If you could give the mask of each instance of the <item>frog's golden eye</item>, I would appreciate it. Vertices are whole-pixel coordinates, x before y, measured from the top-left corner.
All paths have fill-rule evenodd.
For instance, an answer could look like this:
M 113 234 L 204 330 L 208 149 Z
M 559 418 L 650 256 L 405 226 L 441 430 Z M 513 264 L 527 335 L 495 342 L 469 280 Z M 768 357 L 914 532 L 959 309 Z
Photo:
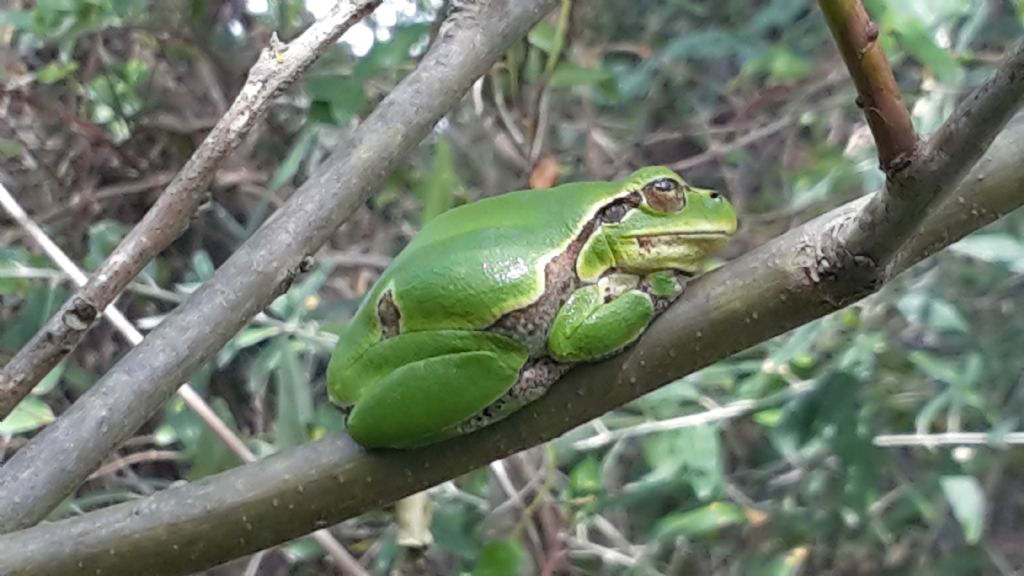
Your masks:
M 682 186 L 678 181 L 668 178 L 663 178 L 651 182 L 644 186 L 641 192 L 647 204 L 656 211 L 666 213 L 675 212 L 683 208 L 685 204 L 685 197 L 683 193 Z

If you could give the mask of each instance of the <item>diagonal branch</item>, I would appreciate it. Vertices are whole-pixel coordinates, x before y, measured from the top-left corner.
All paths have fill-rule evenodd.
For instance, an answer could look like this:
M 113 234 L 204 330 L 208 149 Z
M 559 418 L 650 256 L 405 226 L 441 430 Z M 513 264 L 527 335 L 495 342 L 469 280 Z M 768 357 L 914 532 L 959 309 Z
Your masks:
M 881 167 L 888 174 L 893 174 L 903 167 L 915 151 L 918 141 L 909 113 L 902 100 L 901 92 L 879 41 L 879 28 L 870 18 L 860 0 L 819 0 L 823 13 L 858 93 L 857 104 L 863 111 L 876 143 Z
M 49 258 L 79 286 L 86 284 L 87 276 L 49 237 L 30 217 L 2 183 L 0 183 L 0 206 L 38 243 Z M 249 463 L 256 461 L 256 456 L 244 442 L 217 414 L 201 395 L 186 381 L 177 390 L 178 395 L 186 404 L 242 462 Z M 330 532 L 325 529 L 314 532 L 313 537 L 328 553 L 336 563 L 353 575 L 366 574 L 361 566 L 335 538 Z M 143 335 L 114 304 L 107 308 L 104 315 L 122 336 L 134 347 L 143 341 Z
M 79 343 L 98 315 L 109 306 L 148 262 L 186 230 L 192 215 L 202 200 L 219 164 L 241 143 L 244 137 L 269 109 L 272 96 L 289 85 L 350 27 L 377 6 L 382 0 L 340 0 L 333 10 L 287 45 L 275 41 L 260 55 L 239 95 L 142 220 L 126 237 L 89 280 L 6 365 L 0 373 L 0 419 L 4 418 L 29 391 Z
M 926 143 L 919 143 L 891 70 L 878 40 L 879 31 L 859 0 L 818 0 L 836 42 L 858 90 L 858 101 L 875 138 L 881 165 L 887 176 L 886 187 L 869 201 L 861 212 L 837 223 L 830 238 L 820 246 L 821 261 L 830 277 L 840 269 L 860 278 L 857 283 L 866 286 L 885 281 L 892 272 L 891 260 L 914 234 L 931 208 L 949 195 L 1024 102 L 1024 41 L 1014 49 L 995 73 L 966 99 Z
M 147 421 L 173 393 L 178 384 L 217 352 L 241 327 L 286 288 L 301 269 L 303 260 L 323 244 L 339 225 L 378 188 L 380 182 L 458 101 L 472 84 L 513 41 L 520 38 L 556 4 L 557 0 L 481 0 L 451 4 L 459 8 L 442 26 L 438 40 L 419 65 L 380 104 L 352 135 L 261 229 L 221 266 L 215 275 L 133 349 L 63 415 L 34 438 L 0 469 L 0 533 L 36 523 L 73 491 L 111 451 Z
M 867 264 L 884 280 L 892 271 L 892 261 L 903 245 L 913 237 L 925 217 L 934 206 L 945 201 L 964 176 L 985 152 L 1006 124 L 1021 107 L 1024 90 L 1024 42 L 1020 42 L 1000 67 L 985 83 L 959 104 L 953 113 L 930 139 L 918 148 L 908 167 L 889 177 L 886 187 L 869 201 L 861 213 L 837 229 L 837 239 L 845 253 L 861 260 L 853 265 Z
M 189 485 L 174 487 L 143 500 L 117 505 L 78 517 L 0 536 L 0 572 L 27 576 L 99 571 L 107 575 L 146 573 L 155 576 L 181 574 L 196 571 L 298 536 L 316 527 L 347 519 L 556 436 L 679 377 L 839 308 L 832 285 L 812 282 L 805 271 L 814 264 L 813 245 L 828 237 L 831 226 L 862 209 L 867 198 L 852 202 L 794 230 L 700 278 L 687 287 L 687 296 L 667 311 L 630 351 L 604 362 L 574 370 L 535 403 L 507 419 L 473 434 L 419 450 L 365 453 L 346 436 L 328 437 Z M 1024 121 L 1008 129 L 951 198 L 926 218 L 920 235 L 907 245 L 899 271 L 1024 204 Z M 231 534 L 236 538 L 211 538 L 210 534 Z

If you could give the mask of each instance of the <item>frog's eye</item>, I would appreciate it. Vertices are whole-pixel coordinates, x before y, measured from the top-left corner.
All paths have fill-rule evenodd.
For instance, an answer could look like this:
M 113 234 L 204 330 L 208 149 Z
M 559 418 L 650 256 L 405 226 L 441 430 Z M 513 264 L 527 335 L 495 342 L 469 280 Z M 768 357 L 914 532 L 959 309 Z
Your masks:
M 663 178 L 651 182 L 644 186 L 641 192 L 647 204 L 656 211 L 666 213 L 675 212 L 681 209 L 685 206 L 685 197 L 683 193 L 682 186 L 678 181 L 667 178 Z

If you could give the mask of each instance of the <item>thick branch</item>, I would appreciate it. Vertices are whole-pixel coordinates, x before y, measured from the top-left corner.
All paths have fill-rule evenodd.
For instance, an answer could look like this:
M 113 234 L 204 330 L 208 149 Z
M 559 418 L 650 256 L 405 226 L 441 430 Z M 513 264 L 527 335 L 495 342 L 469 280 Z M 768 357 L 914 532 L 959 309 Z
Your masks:
M 395 88 L 353 134 L 352 139 L 325 161 L 320 171 L 309 179 L 270 220 L 225 263 L 210 280 L 133 349 L 62 416 L 27 444 L 0 471 L 0 533 L 35 524 L 76 488 L 112 450 L 150 418 L 174 392 L 175 387 L 225 344 L 244 324 L 290 285 L 304 258 L 314 252 L 355 209 L 365 201 L 387 175 L 515 39 L 520 38 L 556 4 L 556 0 L 481 0 L 457 3 L 461 7 L 442 28 L 438 41 L 418 67 Z
M 193 213 L 203 199 L 219 165 L 242 141 L 244 137 L 269 109 L 272 97 L 292 82 L 350 27 L 377 6 L 382 0 L 347 0 L 338 3 L 332 11 L 287 45 L 274 44 L 262 52 L 239 95 L 142 220 L 128 235 L 82 288 L 75 293 L 33 338 L 8 363 L 0 373 L 0 420 L 7 416 L 17 403 L 65 356 L 75 348 L 101 312 L 109 306 L 143 268 L 186 229 Z
M 0 182 L 0 207 L 4 208 L 19 225 L 36 241 L 51 260 L 68 275 L 77 286 L 83 286 L 87 281 L 86 275 L 45 233 L 29 216 Z M 216 413 L 203 397 L 199 394 L 187 382 L 178 387 L 177 394 L 194 413 L 244 462 L 252 462 L 256 460 L 255 455 L 244 442 Z M 338 565 L 344 567 L 348 573 L 355 575 L 366 574 L 361 566 L 327 530 L 321 530 L 314 533 L 313 537 L 328 553 Z M 103 314 L 133 347 L 143 341 L 143 334 L 112 304 Z
M 884 282 L 891 271 L 891 260 L 914 233 L 935 203 L 943 202 L 1024 102 L 1024 43 L 1019 44 L 994 75 L 957 107 L 956 111 L 924 145 L 919 144 L 893 75 L 878 41 L 878 28 L 870 19 L 859 0 L 819 0 L 836 42 L 858 90 L 858 99 L 878 146 L 880 163 L 888 177 L 886 188 L 874 197 L 858 215 L 837 224 L 837 251 L 823 255 L 834 266 L 844 268 L 864 278 L 864 283 Z
M 814 282 L 808 272 L 816 265 L 816 246 L 834 241 L 834 224 L 860 211 L 868 199 L 857 200 L 799 228 L 693 282 L 685 298 L 668 310 L 630 351 L 608 361 L 572 371 L 544 397 L 504 421 L 474 434 L 420 450 L 365 453 L 347 437 L 329 437 L 193 484 L 171 488 L 152 497 L 0 537 L 0 573 L 24 576 L 75 573 L 172 575 L 199 570 L 260 549 L 372 509 L 558 435 L 683 375 L 836 309 L 849 291 L 841 282 Z M 951 200 L 926 219 L 920 235 L 906 248 L 899 270 L 1024 204 L 1024 121 L 1008 129 Z
M 881 167 L 888 174 L 892 174 L 905 165 L 916 149 L 918 139 L 912 124 L 910 115 L 902 100 L 901 92 L 886 58 L 880 42 L 878 26 L 870 19 L 860 0 L 818 0 L 833 36 L 858 92 L 857 104 L 862 108 L 876 143 Z

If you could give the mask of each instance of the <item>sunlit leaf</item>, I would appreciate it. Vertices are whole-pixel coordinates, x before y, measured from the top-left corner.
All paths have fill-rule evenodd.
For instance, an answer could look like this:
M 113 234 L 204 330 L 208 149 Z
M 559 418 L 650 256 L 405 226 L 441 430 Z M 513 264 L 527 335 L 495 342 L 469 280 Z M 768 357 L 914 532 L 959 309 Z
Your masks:
M 954 515 L 960 524 L 966 541 L 970 544 L 976 544 L 980 541 L 983 534 L 985 522 L 985 500 L 984 493 L 976 478 L 972 476 L 959 475 L 955 476 L 945 476 L 940 479 L 941 486 Z
M 459 184 L 459 180 L 454 168 L 454 159 L 450 145 L 445 138 L 438 138 L 436 142 L 434 158 L 430 172 L 422 181 L 418 189 L 423 205 L 420 222 L 425 223 L 454 206 L 454 193 Z
M 40 69 L 36 74 L 38 80 L 44 84 L 53 84 L 63 79 L 72 74 L 77 70 L 78 66 L 77 62 L 72 61 L 67 63 L 52 62 Z
M 54 421 L 55 417 L 50 406 L 40 399 L 29 395 L 23 399 L 6 418 L 0 421 L 0 437 L 13 435 L 31 431 L 44 426 Z
M 521 545 L 517 540 L 494 540 L 486 544 L 481 554 L 479 562 L 473 572 L 473 576 L 517 576 L 520 572 L 520 568 L 526 555 Z
M 281 354 L 281 364 L 274 373 L 276 386 L 276 412 L 275 427 L 277 444 L 282 447 L 291 447 L 307 441 L 308 428 L 313 416 L 313 401 L 310 386 L 310 380 L 293 343 L 283 341 L 278 344 Z
M 614 77 L 610 71 L 600 68 L 584 68 L 568 62 L 561 62 L 556 68 L 550 80 L 551 87 L 567 87 L 598 84 L 613 81 Z
M 1024 273 L 1024 242 L 1012 235 L 1000 232 L 993 233 L 982 233 L 970 235 L 953 244 L 948 248 L 954 252 L 987 262 L 1003 264 L 1018 272 Z
M 655 529 L 655 537 L 659 538 L 686 537 L 694 537 L 716 532 L 727 527 L 746 522 L 746 516 L 742 508 L 730 502 L 714 502 L 705 506 L 685 512 L 669 514 L 658 523 Z
M 810 552 L 807 547 L 798 547 L 791 550 L 768 557 L 758 556 L 745 563 L 747 570 L 744 572 L 745 576 L 796 576 L 801 573 L 801 569 Z
M 575 465 L 570 473 L 569 478 L 570 487 L 574 495 L 582 495 L 593 494 L 601 491 L 603 485 L 601 477 L 601 468 L 599 460 L 592 456 L 588 456 Z

